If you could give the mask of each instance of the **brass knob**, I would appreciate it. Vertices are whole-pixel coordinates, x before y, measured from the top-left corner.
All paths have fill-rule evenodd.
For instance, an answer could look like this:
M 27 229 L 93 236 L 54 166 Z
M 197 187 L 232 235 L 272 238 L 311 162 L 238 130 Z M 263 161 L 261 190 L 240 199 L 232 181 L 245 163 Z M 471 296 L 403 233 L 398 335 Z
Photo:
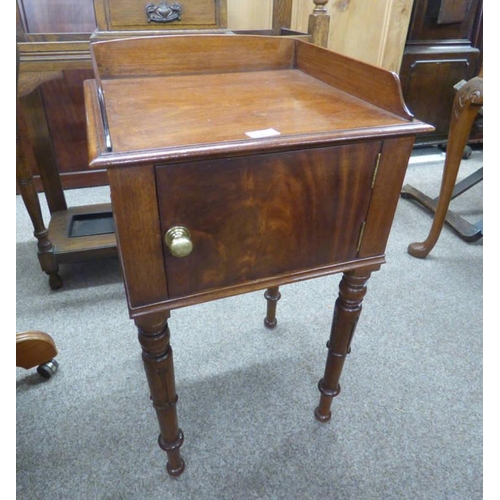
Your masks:
M 184 257 L 190 254 L 193 248 L 193 244 L 191 240 L 191 236 L 189 231 L 186 227 L 182 226 L 174 226 L 167 231 L 165 235 L 165 242 L 171 254 L 175 257 Z

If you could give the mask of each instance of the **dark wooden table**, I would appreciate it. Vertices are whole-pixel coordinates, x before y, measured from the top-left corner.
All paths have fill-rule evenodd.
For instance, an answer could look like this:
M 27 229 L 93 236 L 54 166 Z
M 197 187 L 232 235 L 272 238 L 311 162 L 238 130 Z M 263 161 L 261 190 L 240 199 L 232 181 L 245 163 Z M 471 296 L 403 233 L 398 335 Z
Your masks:
M 96 78 L 84 84 L 91 167 L 108 169 L 116 234 L 130 313 L 138 329 L 145 369 L 160 428 L 159 446 L 168 453 L 167 471 L 175 477 L 185 469 L 180 450 L 184 437 L 178 425 L 173 361 L 167 321 L 173 309 L 262 289 L 267 290 L 268 308 L 266 324 L 273 327 L 280 285 L 340 272 L 344 272 L 335 309 L 324 376 L 319 382 L 320 400 L 314 414 L 321 423 L 331 419 L 330 404 L 340 390 L 339 379 L 361 309 L 368 277 L 385 262 L 384 253 L 405 172 L 416 134 L 431 131 L 431 127 L 414 119 L 404 105 L 397 76 L 302 41 L 274 37 L 201 35 L 118 40 L 92 43 L 91 50 Z

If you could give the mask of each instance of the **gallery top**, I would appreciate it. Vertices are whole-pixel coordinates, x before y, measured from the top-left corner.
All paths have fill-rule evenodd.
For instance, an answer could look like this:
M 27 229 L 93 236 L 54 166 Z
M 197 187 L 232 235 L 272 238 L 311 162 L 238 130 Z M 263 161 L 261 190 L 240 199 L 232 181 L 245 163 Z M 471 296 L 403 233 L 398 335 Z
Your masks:
M 404 103 L 398 77 L 394 73 L 348 58 L 306 42 L 286 37 L 222 35 L 168 35 L 114 40 L 91 43 L 91 52 L 96 80 L 85 81 L 85 90 L 91 167 L 100 168 L 143 162 L 179 162 L 189 158 L 212 157 L 312 147 L 342 142 L 429 132 L 432 127 L 414 119 Z

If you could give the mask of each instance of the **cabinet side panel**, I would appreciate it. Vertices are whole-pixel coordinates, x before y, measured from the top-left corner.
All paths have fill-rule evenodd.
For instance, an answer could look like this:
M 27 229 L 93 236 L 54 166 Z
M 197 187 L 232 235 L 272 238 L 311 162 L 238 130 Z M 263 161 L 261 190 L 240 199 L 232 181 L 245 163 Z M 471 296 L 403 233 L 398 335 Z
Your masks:
M 398 76 L 388 71 L 341 55 L 307 43 L 297 42 L 296 57 L 296 68 L 318 79 L 365 101 L 375 105 L 406 119 L 411 119 L 412 117 L 404 102 Z
M 414 143 L 414 136 L 405 138 L 391 139 L 384 141 L 382 152 L 369 207 L 362 243 L 358 253 L 358 257 L 367 257 L 384 253 L 392 225 L 401 189 L 404 179 L 409 159 Z
M 136 307 L 156 302 L 166 298 L 168 294 L 163 262 L 163 253 L 156 196 L 155 178 L 153 167 L 145 166 L 114 169 L 108 171 L 119 252 L 127 290 L 128 299 L 130 307 Z

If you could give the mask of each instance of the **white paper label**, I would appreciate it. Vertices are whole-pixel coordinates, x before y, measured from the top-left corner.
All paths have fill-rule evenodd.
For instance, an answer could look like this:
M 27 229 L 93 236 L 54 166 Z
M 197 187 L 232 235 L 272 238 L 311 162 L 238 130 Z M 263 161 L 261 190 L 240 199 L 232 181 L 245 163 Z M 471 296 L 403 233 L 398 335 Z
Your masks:
M 261 138 L 277 136 L 282 135 L 278 131 L 272 128 L 267 129 L 247 132 L 245 134 L 251 138 Z

